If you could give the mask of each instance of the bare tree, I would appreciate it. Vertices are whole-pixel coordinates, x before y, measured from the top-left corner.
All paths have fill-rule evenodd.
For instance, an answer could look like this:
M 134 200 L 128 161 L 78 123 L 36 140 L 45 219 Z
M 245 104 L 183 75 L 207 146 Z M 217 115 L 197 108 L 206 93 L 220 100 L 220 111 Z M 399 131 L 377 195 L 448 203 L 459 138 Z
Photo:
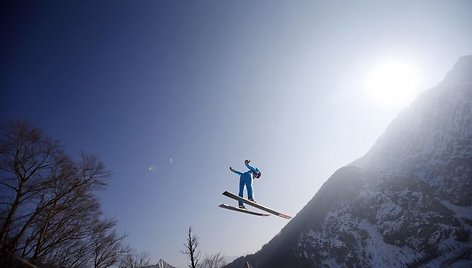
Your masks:
M 22 255 L 29 256 L 33 260 L 39 260 L 43 261 L 48 260 L 53 261 L 52 256 L 58 254 L 57 249 L 69 248 L 68 253 L 70 255 L 71 244 L 78 245 L 76 240 L 85 240 L 94 234 L 91 230 L 95 230 L 95 226 L 100 225 L 102 221 L 109 229 L 115 225 L 114 221 L 100 219 L 100 205 L 92 193 L 92 189 L 101 185 L 102 183 L 94 181 L 91 175 L 85 175 L 92 166 L 95 174 L 101 173 L 102 165 L 93 157 L 83 155 L 80 166 L 88 168 L 80 169 L 80 173 L 70 177 L 58 179 L 53 192 L 48 194 L 47 201 L 42 211 L 36 216 L 30 236 L 29 243 L 25 245 Z M 79 246 L 79 249 L 86 258 L 85 252 Z
M 135 251 L 131 250 L 126 254 L 124 255 L 118 267 L 121 268 L 142 268 L 148 266 L 150 262 L 150 259 L 149 254 L 145 253 L 136 253 Z
M 92 246 L 93 268 L 106 268 L 114 265 L 119 263 L 123 255 L 127 254 L 131 250 L 122 244 L 122 240 L 124 239 L 125 235 L 118 235 L 112 228 L 116 225 L 115 221 L 111 220 L 104 221 L 97 221 L 92 228 L 90 236 Z
M 52 188 L 54 182 L 49 175 L 53 168 L 60 165 L 64 160 L 62 152 L 58 144 L 47 137 L 43 137 L 42 133 L 37 129 L 33 129 L 28 125 L 24 123 L 9 123 L 6 127 L 1 129 L 0 136 L 0 171 L 1 199 L 2 211 L 7 212 L 1 216 L 0 243 L 2 251 L 13 251 L 16 247 L 37 215 L 44 209 L 46 202 L 44 199 L 48 197 L 44 194 L 48 189 Z
M 9 122 L 0 126 L 0 256 L 16 255 L 41 263 L 67 267 L 90 267 L 103 268 L 118 264 L 124 254 L 128 254 L 129 248 L 122 245 L 123 235 L 118 235 L 112 228 L 117 224 L 114 220 L 102 219 L 100 205 L 94 194 L 96 190 L 102 188 L 110 175 L 101 161 L 91 155 L 82 154 L 80 160 L 76 162 L 65 154 L 58 142 L 44 135 L 42 131 L 24 122 Z
M 197 249 L 198 245 L 199 245 L 197 236 L 192 234 L 192 229 L 193 228 L 189 227 L 188 232 L 188 234 L 185 245 L 185 249 L 182 253 L 188 256 L 188 257 L 190 261 L 189 267 L 192 268 L 197 268 L 198 266 L 199 261 L 200 257 L 200 253 Z
M 217 253 L 217 254 L 206 256 L 202 263 L 201 268 L 220 268 L 225 266 L 226 264 L 225 260 L 224 262 L 224 257 L 221 253 Z

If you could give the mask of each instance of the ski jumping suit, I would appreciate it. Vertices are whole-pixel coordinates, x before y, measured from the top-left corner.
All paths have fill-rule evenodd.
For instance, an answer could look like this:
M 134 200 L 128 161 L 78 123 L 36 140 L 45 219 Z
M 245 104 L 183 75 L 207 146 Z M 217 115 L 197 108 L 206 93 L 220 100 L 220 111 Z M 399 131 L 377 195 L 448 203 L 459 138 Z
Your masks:
M 243 197 L 244 186 L 246 186 L 247 191 L 248 195 L 248 199 L 252 201 L 254 200 L 253 191 L 253 185 L 252 187 L 254 173 L 258 173 L 259 171 L 258 169 L 251 166 L 247 163 L 245 163 L 246 167 L 250 170 L 249 171 L 242 173 L 238 171 L 234 170 L 232 171 L 235 173 L 239 175 L 240 175 L 239 192 L 239 197 Z M 239 201 L 239 206 L 243 205 L 243 201 Z

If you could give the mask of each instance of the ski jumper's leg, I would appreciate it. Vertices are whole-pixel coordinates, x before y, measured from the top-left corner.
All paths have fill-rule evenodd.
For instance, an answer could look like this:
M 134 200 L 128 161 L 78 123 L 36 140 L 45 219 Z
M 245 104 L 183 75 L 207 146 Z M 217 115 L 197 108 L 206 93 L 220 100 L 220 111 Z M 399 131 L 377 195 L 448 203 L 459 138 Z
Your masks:
M 242 176 L 240 177 L 239 190 L 239 195 L 240 197 L 244 197 L 243 194 L 245 183 L 244 176 Z M 243 202 L 242 201 L 238 201 L 239 206 L 242 206 L 243 204 Z
M 252 201 L 254 200 L 253 193 L 253 180 L 251 176 L 248 176 L 248 178 L 246 178 L 246 183 L 245 181 L 247 191 L 248 193 L 248 199 Z

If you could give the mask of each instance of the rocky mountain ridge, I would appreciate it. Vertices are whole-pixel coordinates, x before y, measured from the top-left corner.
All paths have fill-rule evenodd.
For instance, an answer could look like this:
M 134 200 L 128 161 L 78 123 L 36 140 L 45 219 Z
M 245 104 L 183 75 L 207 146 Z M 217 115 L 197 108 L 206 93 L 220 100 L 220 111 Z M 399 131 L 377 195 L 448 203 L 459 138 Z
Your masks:
M 439 85 L 425 92 L 396 118 L 366 155 L 334 173 L 313 198 L 284 229 L 257 253 L 237 260 L 227 267 L 239 267 L 248 260 L 255 267 L 429 267 L 448 266 L 459 267 L 472 267 L 472 56 L 461 57 Z

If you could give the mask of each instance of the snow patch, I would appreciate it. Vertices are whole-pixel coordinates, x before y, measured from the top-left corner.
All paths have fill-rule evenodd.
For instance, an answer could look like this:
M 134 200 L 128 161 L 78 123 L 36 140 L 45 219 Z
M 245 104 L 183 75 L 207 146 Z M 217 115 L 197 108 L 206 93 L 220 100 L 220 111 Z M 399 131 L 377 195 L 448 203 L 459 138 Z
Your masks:
M 472 208 L 471 206 L 467 207 L 458 206 L 451 203 L 450 201 L 446 200 L 441 200 L 440 203 L 456 214 L 457 216 L 465 218 L 472 220 Z
M 409 247 L 400 247 L 388 244 L 384 242 L 383 237 L 379 232 L 377 228 L 373 225 L 362 219 L 358 225 L 362 229 L 366 231 L 369 237 L 366 241 L 366 251 L 371 253 L 372 267 L 392 267 L 405 266 L 423 256 Z

